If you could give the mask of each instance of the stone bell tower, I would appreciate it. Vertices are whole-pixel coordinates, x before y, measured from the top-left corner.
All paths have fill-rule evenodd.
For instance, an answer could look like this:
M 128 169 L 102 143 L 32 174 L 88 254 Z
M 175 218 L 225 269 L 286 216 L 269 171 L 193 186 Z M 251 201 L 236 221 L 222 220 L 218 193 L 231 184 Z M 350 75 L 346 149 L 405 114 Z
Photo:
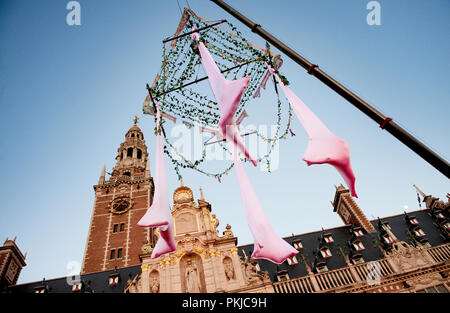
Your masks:
M 108 270 L 140 264 L 141 247 L 143 243 L 153 244 L 153 229 L 145 229 L 136 225 L 151 204 L 154 191 L 154 186 L 150 171 L 147 148 L 142 131 L 137 125 L 137 117 L 125 136 L 125 141 L 120 144 L 116 158 L 116 163 L 108 180 L 106 176 L 106 167 L 103 168 L 98 184 L 94 186 L 95 194 L 95 201 L 90 224 L 81 273 L 88 273 Z

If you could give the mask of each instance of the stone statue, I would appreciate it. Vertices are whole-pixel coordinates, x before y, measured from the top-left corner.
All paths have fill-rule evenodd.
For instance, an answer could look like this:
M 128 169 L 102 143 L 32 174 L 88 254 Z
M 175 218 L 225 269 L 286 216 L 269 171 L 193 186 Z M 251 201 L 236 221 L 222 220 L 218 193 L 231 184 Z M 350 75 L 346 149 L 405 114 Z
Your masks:
M 150 284 L 150 288 L 152 293 L 158 293 L 159 291 L 159 281 L 157 276 L 155 276 Z
M 186 292 L 189 293 L 199 293 L 200 291 L 200 282 L 198 269 L 196 265 L 192 263 L 192 259 L 188 259 L 187 261 L 187 265 L 185 273 L 186 287 Z
M 253 283 L 260 282 L 264 280 L 264 277 L 257 272 L 257 262 L 253 259 L 250 260 L 250 262 L 247 258 L 241 265 L 243 269 L 243 271 L 247 280 L 250 284 Z
M 227 280 L 231 280 L 235 278 L 235 274 L 231 259 L 227 258 L 225 259 L 224 260 L 224 269 Z

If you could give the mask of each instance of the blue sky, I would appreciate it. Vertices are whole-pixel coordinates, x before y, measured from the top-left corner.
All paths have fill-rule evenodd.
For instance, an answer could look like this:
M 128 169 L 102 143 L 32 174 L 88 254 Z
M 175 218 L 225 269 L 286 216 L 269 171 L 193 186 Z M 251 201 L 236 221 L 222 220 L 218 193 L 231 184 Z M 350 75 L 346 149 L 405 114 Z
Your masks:
M 94 199 L 93 185 L 97 183 L 103 164 L 112 169 L 116 151 L 131 123 L 133 114 L 139 113 L 150 154 L 151 169 L 154 173 L 154 152 L 153 120 L 141 114 L 141 106 L 146 93 L 145 84 L 151 83 L 160 66 L 163 39 L 175 31 L 180 15 L 176 0 L 165 1 L 81 0 L 81 26 L 66 25 L 66 1 L 1 0 L 0 5 L 0 98 L 1 112 L 0 195 L 3 200 L 0 218 L 0 238 L 17 236 L 17 242 L 22 251 L 28 253 L 27 263 L 18 282 L 25 282 L 68 275 L 67 262 L 76 261 L 81 263 Z M 369 26 L 366 22 L 366 0 L 336 1 L 231 1 L 229 3 L 306 57 L 371 104 L 403 126 L 448 160 L 450 155 L 449 56 L 450 5 L 449 1 L 381 1 L 381 26 Z M 411 211 L 419 208 L 412 184 L 417 184 L 426 192 L 443 199 L 450 190 L 449 180 L 343 99 L 285 57 L 282 71 L 288 78 L 294 91 L 327 125 L 334 133 L 349 143 L 359 198 L 357 202 L 370 219 L 402 213 L 406 204 Z M 298 135 L 280 143 L 280 167 L 272 173 L 264 173 L 247 166 L 247 171 L 267 215 L 277 234 L 285 236 L 341 225 L 341 220 L 332 210 L 330 203 L 334 195 L 334 184 L 344 183 L 335 170 L 328 165 L 307 167 L 301 159 L 307 144 L 307 138 L 299 122 L 294 119 L 293 130 Z M 183 174 L 185 184 L 191 187 L 198 198 L 200 185 L 220 222 L 220 232 L 228 222 L 242 244 L 251 243 L 251 235 L 246 223 L 239 191 L 234 173 L 224 178 L 222 183 L 186 170 Z M 263 47 L 265 42 L 208 0 L 190 0 L 189 5 L 199 15 L 210 20 L 227 19 L 240 29 L 246 38 Z M 256 105 L 248 104 L 249 123 L 264 124 L 269 117 L 261 113 Z M 171 166 L 167 164 L 170 193 L 180 184 Z M 182 7 L 186 5 L 185 0 L 179 0 Z

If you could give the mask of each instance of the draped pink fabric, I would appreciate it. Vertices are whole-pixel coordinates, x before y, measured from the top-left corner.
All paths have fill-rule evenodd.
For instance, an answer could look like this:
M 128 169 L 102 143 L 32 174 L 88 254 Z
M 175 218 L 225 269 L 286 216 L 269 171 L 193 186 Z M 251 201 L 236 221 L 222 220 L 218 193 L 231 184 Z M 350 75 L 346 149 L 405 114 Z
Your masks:
M 234 144 L 243 153 L 246 158 L 252 162 L 254 166 L 257 166 L 257 162 L 251 155 L 245 145 L 239 132 L 239 129 L 234 119 L 237 108 L 243 94 L 249 82 L 250 77 L 245 77 L 241 79 L 231 81 L 224 78 L 212 57 L 203 43 L 199 42 L 198 48 L 201 56 L 203 65 L 208 76 L 211 87 L 219 106 L 220 114 L 219 125 L 218 125 L 223 137 Z M 199 36 L 197 33 L 193 33 L 192 38 L 199 41 Z
M 350 191 L 352 196 L 357 197 L 355 186 L 355 176 L 351 167 L 349 147 L 345 141 L 334 135 L 310 109 L 286 86 L 283 83 L 275 72 L 270 66 L 266 64 L 270 71 L 275 77 L 281 86 L 294 111 L 304 128 L 309 138 L 309 142 L 305 153 L 302 159 L 307 163 L 307 165 L 328 163 L 336 168 L 346 183 Z
M 256 259 L 266 259 L 278 264 L 282 263 L 288 258 L 298 253 L 299 252 L 284 240 L 278 237 L 270 225 L 253 188 L 247 176 L 237 152 L 234 148 L 234 165 L 240 188 L 243 204 L 245 211 L 248 224 L 254 239 L 254 250 L 251 256 Z
M 156 258 L 164 254 L 176 251 L 176 244 L 174 238 L 173 218 L 170 210 L 169 201 L 169 195 L 168 190 L 162 138 L 160 129 L 156 136 L 156 146 L 155 153 L 156 159 L 155 164 L 156 168 L 155 183 L 155 190 L 153 203 L 138 223 L 139 226 L 144 227 L 159 227 L 160 237 L 155 246 L 151 256 L 152 259 Z M 161 114 L 157 105 L 157 127 L 159 127 L 160 116 Z

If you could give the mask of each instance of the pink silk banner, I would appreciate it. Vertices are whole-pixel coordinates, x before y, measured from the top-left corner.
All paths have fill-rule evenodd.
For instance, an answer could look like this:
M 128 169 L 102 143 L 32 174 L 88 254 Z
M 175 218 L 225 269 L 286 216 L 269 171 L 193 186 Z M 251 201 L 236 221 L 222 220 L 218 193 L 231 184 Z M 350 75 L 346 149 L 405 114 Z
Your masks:
M 138 223 L 139 226 L 144 227 L 159 227 L 160 236 L 155 246 L 151 256 L 152 259 L 157 258 L 164 254 L 176 251 L 176 244 L 174 238 L 174 223 L 170 208 L 165 164 L 161 131 L 159 130 L 156 136 L 156 144 L 155 155 L 156 159 L 155 164 L 156 168 L 155 183 L 155 190 L 153 203 Z M 157 127 L 159 128 L 161 113 L 157 105 Z
M 219 106 L 220 114 L 219 125 L 218 125 L 223 137 L 234 144 L 243 153 L 246 158 L 252 162 L 254 166 L 257 166 L 257 161 L 251 156 L 240 135 L 238 126 L 236 124 L 234 118 L 238 105 L 250 79 L 248 76 L 241 79 L 231 81 L 226 79 L 222 74 L 216 64 L 209 52 L 203 43 L 199 41 L 199 37 L 198 33 L 192 33 L 192 38 L 199 42 L 198 46 L 204 68 L 207 74 L 213 92 Z
M 309 138 L 309 142 L 305 153 L 302 159 L 307 163 L 307 165 L 328 163 L 336 168 L 346 183 L 353 197 L 357 197 L 355 186 L 355 176 L 351 167 L 349 147 L 345 141 L 334 135 L 310 109 L 287 87 L 283 83 L 273 69 L 267 64 L 266 64 L 270 71 L 275 77 L 281 86 L 296 115 L 303 126 Z
M 266 217 L 261 205 L 244 169 L 241 161 L 235 148 L 233 153 L 234 159 L 234 165 L 240 188 L 243 204 L 245 211 L 248 224 L 254 239 L 254 250 L 252 254 L 252 258 L 259 259 L 266 259 L 277 264 L 281 264 L 288 258 L 299 253 L 296 249 L 292 247 L 289 243 L 277 236 Z

